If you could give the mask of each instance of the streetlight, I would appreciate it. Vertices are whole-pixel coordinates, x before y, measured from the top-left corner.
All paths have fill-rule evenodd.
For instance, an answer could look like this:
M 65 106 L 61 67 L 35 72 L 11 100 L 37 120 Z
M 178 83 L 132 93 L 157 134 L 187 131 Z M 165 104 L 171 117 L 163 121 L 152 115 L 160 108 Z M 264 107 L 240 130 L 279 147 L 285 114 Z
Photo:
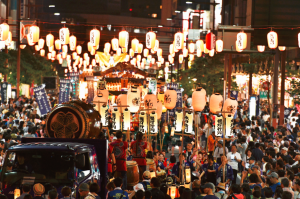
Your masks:
M 195 82 L 197 81 L 197 78 L 195 78 L 191 79 Z

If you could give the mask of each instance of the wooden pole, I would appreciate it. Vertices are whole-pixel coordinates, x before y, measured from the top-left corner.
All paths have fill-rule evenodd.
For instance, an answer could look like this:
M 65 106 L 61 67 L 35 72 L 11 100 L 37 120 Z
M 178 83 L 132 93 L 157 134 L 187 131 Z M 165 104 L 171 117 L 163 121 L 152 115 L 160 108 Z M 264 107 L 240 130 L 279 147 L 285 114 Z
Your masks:
M 279 125 L 281 125 L 281 127 L 284 123 L 284 110 L 285 108 L 284 103 L 285 87 L 285 64 L 286 54 L 286 50 L 282 52 L 281 53 L 281 86 L 280 109 L 280 114 Z

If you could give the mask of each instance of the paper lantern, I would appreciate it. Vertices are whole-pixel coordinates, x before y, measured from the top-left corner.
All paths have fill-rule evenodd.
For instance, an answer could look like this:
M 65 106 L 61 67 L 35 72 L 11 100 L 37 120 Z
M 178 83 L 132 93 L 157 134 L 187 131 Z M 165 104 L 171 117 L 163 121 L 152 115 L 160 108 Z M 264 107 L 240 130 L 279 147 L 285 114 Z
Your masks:
M 125 48 L 122 48 L 122 53 L 127 53 L 128 48 L 127 47 L 123 47 Z
M 172 54 L 175 52 L 174 49 L 174 45 L 172 44 L 170 44 L 169 49 L 169 53 Z M 299 32 L 299 34 L 300 34 L 300 33 Z
M 109 91 L 103 86 L 98 86 L 96 96 L 94 97 L 94 101 L 97 102 L 107 103 L 109 94 Z
M 214 49 L 213 49 L 209 51 L 209 56 L 212 57 L 214 56 L 214 51 L 215 53 Z
M 64 45 L 69 44 L 69 33 L 70 35 L 69 29 L 64 27 L 65 28 L 61 28 L 59 32 L 59 36 L 61 43 L 62 44 Z
M 104 46 L 104 47 L 108 53 L 109 51 L 110 53 L 111 46 L 112 45 L 108 42 L 106 42 Z
M 194 60 L 194 54 L 189 54 L 189 60 L 192 61 Z
M 183 54 L 180 54 L 178 60 L 181 65 L 183 62 L 183 58 L 184 60 Z
M 230 97 L 232 98 L 227 98 L 224 103 L 223 110 L 223 111 L 230 112 L 232 113 L 225 113 L 224 112 L 223 117 L 228 117 L 226 116 L 230 115 L 234 116 L 236 112 L 238 104 L 238 102 L 234 99 L 236 98 Z
M 39 41 L 39 38 L 40 30 L 38 26 L 33 25 L 33 26 L 30 27 L 28 36 L 30 41 L 30 42 L 34 42 L 35 43 Z
M 185 47 L 183 50 L 183 57 L 187 57 L 188 55 L 188 51 Z
M 16 188 L 14 191 L 14 199 L 18 199 L 16 198 L 20 197 L 21 193 L 20 189 Z
M 117 97 L 116 102 L 116 103 L 118 106 L 126 106 L 127 104 L 127 97 L 128 99 L 127 94 L 121 94 Z M 119 107 L 118 108 L 120 112 L 124 112 L 124 111 L 126 107 L 122 107 L 122 109 Z
M 38 45 L 39 49 L 45 48 L 44 47 L 45 40 L 41 38 L 40 40 L 39 38 Z
M 240 49 L 238 45 L 238 41 L 236 41 L 236 51 L 238 52 L 242 52 L 243 50 L 244 49 Z
M 48 34 L 46 37 L 46 44 L 49 48 L 50 47 L 54 45 L 54 36 L 52 34 Z
M 117 50 L 119 47 L 119 40 L 117 38 L 113 38 L 111 41 L 111 44 L 112 50 L 117 51 Z
M 141 54 L 143 51 L 143 44 L 139 43 L 141 44 L 138 44 L 138 48 L 137 53 Z
M 298 45 L 300 49 L 300 33 L 298 33 Z
M 185 168 L 185 183 L 190 183 L 191 181 L 191 169 L 189 168 Z
M 204 108 L 206 104 L 206 92 L 204 88 L 200 87 L 199 87 L 193 92 L 192 97 L 192 105 L 195 111 L 202 111 Z
M 62 55 L 62 59 L 65 59 L 67 57 L 67 53 L 65 52 L 63 52 Z
M 270 31 L 267 35 L 268 45 L 270 49 L 274 49 L 277 48 L 278 44 L 278 36 L 276 32 L 272 31 Z
M 174 45 L 175 45 L 174 49 L 176 50 L 180 50 L 184 48 L 184 34 L 180 32 L 177 32 L 174 36 L 174 43 L 175 41 Z
M 223 98 L 221 94 L 217 93 L 213 94 L 212 94 L 210 98 L 209 104 L 210 112 L 213 112 L 211 113 L 216 114 L 222 110 L 223 100 Z
M 183 115 L 183 111 L 179 110 L 175 112 L 175 131 L 177 132 L 181 132 L 182 130 Z
M 201 49 L 197 49 L 197 57 L 201 57 L 202 56 L 202 52 Z
M 9 29 L 9 25 L 6 23 L 2 23 L 0 26 L 0 37 L 1 41 L 4 41 L 8 39 Z
M 60 50 L 61 48 L 61 42 L 58 38 L 56 41 L 55 39 L 55 46 L 56 50 Z
M 208 32 L 206 36 L 206 48 L 209 50 L 211 50 L 215 48 L 215 36 L 212 32 Z
M 172 89 L 174 88 L 168 88 L 170 89 L 166 91 L 164 97 L 164 105 L 167 109 L 171 110 L 169 109 L 174 109 L 176 105 L 177 99 L 177 94 L 176 90 Z
M 62 49 L 62 53 L 63 52 L 67 53 L 68 51 L 68 46 L 67 45 L 63 45 Z
M 146 45 L 146 48 L 151 49 L 153 49 L 155 47 L 156 35 L 154 32 L 151 31 L 147 33 L 146 36 L 146 43 L 145 41 Z
M 45 55 L 45 51 L 46 50 L 42 49 L 40 51 L 40 56 L 44 57 Z
M 265 46 L 263 45 L 257 45 L 257 50 L 260 52 L 264 52 L 265 50 Z
M 160 62 L 162 63 L 160 64 L 164 64 L 164 58 L 161 58 Z
M 100 106 L 100 112 L 102 126 L 104 126 L 104 127 L 109 125 L 108 110 L 108 106 L 107 106 L 104 104 Z M 99 110 L 97 107 L 99 106 L 99 103 L 95 103 L 96 107 L 96 110 Z
M 97 47 L 99 45 L 100 39 L 100 31 L 96 29 L 94 29 L 90 31 L 90 42 L 93 47 Z
M 159 49 L 159 40 L 156 39 L 155 41 L 155 45 L 153 50 L 156 51 Z
M 140 102 L 140 92 L 136 86 L 132 86 L 130 90 L 128 90 L 127 97 L 128 97 L 127 100 L 128 106 L 129 104 L 129 109 L 131 113 L 135 113 L 139 110 Z
M 163 106 L 161 101 L 158 101 L 157 104 L 157 110 L 156 111 L 157 115 L 157 119 L 160 120 L 161 119 L 162 111 L 162 106 Z
M 159 48 L 157 50 L 157 54 L 158 58 L 160 56 L 162 56 L 162 50 L 163 49 Z
M 116 53 L 119 57 L 121 54 L 122 53 L 121 48 L 118 48 Z
M 12 34 L 10 30 L 8 33 L 8 37 L 6 41 L 5 39 L 5 45 L 8 46 L 11 44 L 12 40 Z M 34 43 L 30 44 L 33 45 L 34 45 Z
M 122 128 L 123 126 L 123 131 L 131 130 L 130 129 L 130 120 L 131 122 L 130 115 L 131 117 L 130 112 L 128 108 L 125 108 L 123 112 L 123 123 Z M 126 96 L 127 98 L 127 95 Z M 127 102 L 127 99 L 126 100 Z
M 75 51 L 76 49 L 77 38 L 73 35 L 69 38 L 69 43 L 70 49 L 71 51 Z
M 143 55 L 145 56 L 143 57 L 147 57 L 149 53 L 149 50 L 145 48 L 144 51 Z
M 204 52 L 204 44 L 203 40 L 197 40 L 196 44 L 196 48 L 198 51 L 198 49 L 202 52 Z
M 144 101 L 145 109 L 156 109 L 157 107 L 157 102 L 156 95 L 155 95 L 151 93 L 147 93 L 144 98 Z
M 90 52 L 90 53 L 92 56 L 95 55 L 95 49 L 92 49 Z
M 26 45 L 20 45 L 21 50 L 22 49 L 25 49 Z
M 119 130 L 120 130 L 120 125 L 121 127 L 120 120 L 120 113 L 118 109 L 119 108 L 114 108 L 112 111 L 112 129 L 116 131 Z
M 216 41 L 216 51 L 218 52 L 222 52 L 223 50 L 223 41 L 219 39 L 219 40 Z
M 134 57 L 134 53 L 135 54 L 133 49 L 130 49 L 129 52 L 130 57 Z
M 149 126 L 150 130 L 149 128 L 150 133 L 151 133 L 153 134 L 158 133 L 158 126 L 157 117 L 157 113 L 154 111 L 153 110 L 150 114 L 149 122 Z
M 133 52 L 138 52 L 138 50 L 139 40 L 135 38 L 133 40 L 132 38 L 131 44 L 131 48 L 135 51 Z
M 47 56 L 48 59 L 51 59 L 52 58 L 52 54 L 50 53 L 48 53 Z
M 35 51 L 39 51 L 40 50 L 39 45 L 35 45 Z
M 169 187 L 169 196 L 173 199 L 177 198 L 176 197 L 176 195 L 177 189 L 175 185 L 173 185 Z
M 52 53 L 52 58 L 55 58 L 56 56 L 56 51 L 52 51 L 51 55 Z
M 82 52 L 82 47 L 81 46 L 77 46 L 76 49 L 77 54 L 80 55 Z
M 127 47 L 129 42 L 129 33 L 126 31 L 124 30 L 120 32 L 119 35 L 119 46 L 123 48 Z
M 195 51 L 195 44 L 193 43 L 189 43 L 188 45 L 189 53 L 194 53 Z
M 284 46 L 278 46 L 279 51 L 285 51 L 286 49 L 286 47 Z
M 216 116 L 215 119 L 215 134 L 217 137 L 221 137 L 223 134 L 223 117 L 221 116 Z
M 226 129 L 225 127 L 226 136 L 234 136 L 233 131 L 233 125 L 234 119 L 233 121 L 233 116 L 229 115 L 226 117 Z
M 237 44 L 239 49 L 244 50 L 247 46 L 247 34 L 243 32 L 241 32 L 237 34 Z
M 145 133 L 145 131 L 148 132 L 148 126 L 147 122 L 148 123 L 147 119 L 147 115 L 145 111 L 141 111 L 139 115 L 139 131 L 143 133 Z
M 207 54 L 209 53 L 209 51 L 206 47 L 206 44 L 204 44 L 204 53 Z
M 184 119 L 185 123 L 185 133 L 191 134 L 193 131 L 193 112 L 186 112 Z

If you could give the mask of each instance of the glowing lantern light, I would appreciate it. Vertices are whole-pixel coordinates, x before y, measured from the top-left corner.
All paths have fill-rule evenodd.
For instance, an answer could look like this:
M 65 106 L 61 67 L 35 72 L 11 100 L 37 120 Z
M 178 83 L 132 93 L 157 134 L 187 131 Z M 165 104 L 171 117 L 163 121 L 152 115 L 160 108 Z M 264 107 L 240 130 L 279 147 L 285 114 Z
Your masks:
M 144 51 L 144 57 L 147 57 L 149 53 L 149 50 L 145 48 Z
M 123 48 L 127 47 L 129 42 L 129 33 L 126 31 L 124 30 L 120 32 L 119 35 L 119 46 Z
M 185 181 L 186 183 L 190 183 L 191 181 L 191 169 L 190 168 L 186 168 L 185 171 L 185 179 L 186 177 Z
M 108 106 L 105 105 L 107 104 L 103 104 L 101 107 L 100 105 L 100 113 L 102 126 L 108 126 L 109 124 L 109 120 L 107 119 L 108 117 Z M 97 108 L 97 103 L 95 109 L 98 110 L 99 110 L 98 106 Z
M 201 57 L 202 56 L 202 52 L 201 49 L 197 49 L 197 57 Z
M 135 38 L 133 40 L 132 38 L 131 44 L 131 48 L 135 51 L 133 52 L 138 52 L 139 40 Z
M 40 56 L 44 57 L 45 55 L 45 51 L 46 50 L 42 49 L 40 51 Z
M 220 39 L 216 41 L 216 51 L 218 52 L 222 52 L 223 50 L 223 41 Z
M 267 35 L 268 45 L 270 49 L 274 49 L 277 48 L 278 44 L 278 36 L 276 32 L 272 31 L 270 31 Z
M 62 54 L 58 54 L 57 56 L 57 60 L 61 59 L 62 56 L 60 55 Z
M 233 117 L 232 115 L 228 115 L 226 118 L 226 122 L 225 135 L 228 136 L 234 136 L 233 133 L 233 128 L 232 130 L 233 124 Z
M 221 94 L 217 93 L 213 94 L 212 95 L 210 98 L 209 105 L 210 111 L 214 114 L 216 114 L 222 110 L 223 100 L 223 98 Z
M 209 51 L 206 47 L 206 44 L 204 44 L 204 53 L 207 54 L 209 53 Z
M 22 49 L 25 49 L 26 45 L 20 45 L 21 50 Z
M 116 55 L 117 54 L 119 56 L 120 56 L 122 52 L 121 48 L 118 48 L 117 51 Z
M 112 129 L 116 131 L 116 130 L 120 130 L 120 125 L 121 127 L 120 120 L 120 113 L 118 109 L 119 108 L 114 108 L 112 112 Z
M 61 28 L 59 32 L 59 38 L 61 42 L 61 44 L 65 45 L 68 44 L 69 44 L 69 33 L 70 35 L 69 29 L 64 27 L 65 28 Z
M 136 86 L 132 86 L 131 89 L 128 90 L 127 97 L 128 95 L 127 101 L 129 108 L 130 112 L 135 113 L 139 110 L 140 100 L 140 91 Z
M 59 64 L 62 64 L 63 63 L 63 59 L 59 59 Z
M 35 45 L 35 50 L 38 51 L 40 50 L 39 45 Z
M 152 58 L 151 60 L 151 64 L 155 64 L 155 58 Z
M 223 117 L 227 117 L 229 115 L 234 116 L 236 112 L 238 104 L 238 102 L 234 99 L 236 98 L 230 97 L 232 98 L 227 98 L 224 103 L 223 110 L 225 111 L 229 111 L 232 113 L 225 113 L 224 112 Z
M 172 44 L 170 44 L 169 49 L 169 53 L 172 54 L 175 52 L 174 49 L 174 45 Z
M 284 46 L 280 46 L 277 48 L 281 51 L 285 51 L 286 49 L 286 47 Z
M 112 50 L 117 51 L 117 50 L 119 47 L 119 40 L 117 38 L 113 38 L 111 41 L 111 44 Z
M 238 45 L 238 41 L 236 41 L 236 51 L 238 52 L 242 52 L 243 50 L 244 49 L 240 49 Z
M 90 42 L 87 43 L 88 50 L 90 53 L 93 48 L 92 43 Z
M 174 49 L 177 50 L 183 49 L 184 45 L 184 37 L 183 33 L 179 32 L 177 32 L 174 36 L 174 45 L 175 45 Z
M 50 46 L 52 47 L 48 47 L 48 51 L 51 52 L 54 50 L 54 46 Z
M 65 59 L 67 57 L 67 53 L 65 52 L 63 52 L 62 55 L 62 59 Z
M 141 55 L 137 55 L 137 61 L 140 62 L 141 60 Z
M 300 33 L 298 33 L 298 45 L 300 49 Z
M 68 51 L 68 46 L 67 45 L 63 45 L 62 49 L 62 53 L 63 52 L 67 53 Z
M 213 49 L 209 51 L 209 56 L 212 57 L 214 56 L 214 51 L 215 53 L 214 49 Z
M 146 48 L 151 49 L 153 49 L 155 47 L 156 35 L 154 32 L 151 31 L 147 33 L 146 36 Z
M 55 58 L 56 54 L 56 51 L 52 51 L 51 55 L 52 53 L 52 58 Z
M 158 126 L 157 117 L 157 113 L 154 111 L 153 110 L 150 114 L 149 129 L 150 133 L 154 134 L 158 132 Z
M 82 47 L 81 46 L 77 46 L 76 49 L 77 54 L 80 55 L 82 52 Z
M 139 43 L 141 44 L 138 44 L 138 49 L 137 51 L 140 55 L 143 51 L 143 44 Z
M 104 46 L 105 50 L 108 52 L 110 52 L 111 46 L 112 45 L 108 42 L 106 42 Z
M 239 49 L 244 50 L 247 46 L 247 34 L 243 32 L 241 32 L 237 34 L 237 44 Z
M 206 48 L 209 50 L 211 50 L 215 48 L 215 36 L 212 32 L 208 32 L 210 33 L 207 33 L 206 38 Z
M 185 47 L 183 50 L 183 56 L 186 57 L 188 56 L 188 51 Z
M 76 49 L 77 38 L 73 35 L 71 37 L 70 35 L 69 42 L 70 50 L 73 51 L 77 50 Z
M 51 59 L 52 57 L 52 53 L 48 53 L 47 56 L 48 59 Z
M 48 34 L 46 37 L 46 44 L 48 47 L 53 46 L 54 40 L 54 36 L 52 34 Z
M 61 48 L 61 42 L 58 38 L 56 41 L 55 39 L 55 46 L 56 50 L 60 50 Z
M 139 122 L 140 120 L 139 125 L 139 131 L 143 133 L 145 133 L 145 131 L 148 131 L 148 127 L 147 114 L 146 115 L 145 111 L 141 111 L 139 115 Z
M 116 102 L 116 104 L 119 106 L 126 106 L 127 104 L 127 94 L 121 94 L 117 97 Z M 119 111 L 123 113 L 124 112 L 126 107 L 121 107 L 123 108 L 118 107 Z
M 186 112 L 185 119 L 184 117 L 185 121 L 185 133 L 187 133 L 191 134 L 193 131 L 193 112 Z
M 157 50 L 157 54 L 158 58 L 160 56 L 162 56 L 162 50 L 163 49 L 159 48 Z
M 75 52 L 73 52 L 72 55 L 73 60 L 77 59 L 77 53 Z
M 169 193 L 169 197 L 170 195 L 171 199 L 175 199 L 176 197 L 176 195 L 177 189 L 175 185 L 171 185 L 173 186 L 170 186 Z
M 125 48 L 122 48 L 122 53 L 127 53 L 128 48 L 127 47 L 123 47 Z
M 189 53 L 194 53 L 195 51 L 195 44 L 193 43 L 189 43 L 188 45 Z
M 257 50 L 260 52 L 264 52 L 265 50 L 265 46 L 263 45 L 257 45 Z
M 27 39 L 31 40 L 29 41 L 34 43 L 38 42 L 39 38 L 40 30 L 38 26 L 33 25 L 33 26 L 30 27 L 28 36 L 29 38 Z
M 171 88 L 165 92 L 164 100 L 164 104 L 167 109 L 174 109 L 176 105 L 177 98 L 177 94 L 176 90 L 175 90 Z
M 189 56 L 189 60 L 192 61 L 194 60 L 194 54 L 190 54 Z
M 9 29 L 9 25 L 6 23 L 2 23 L 0 26 L 0 37 L 1 41 L 4 41 L 8 39 Z
M 100 39 L 100 31 L 96 29 L 94 29 L 90 31 L 90 42 L 93 48 L 94 47 L 95 47 L 99 45 Z
M 123 112 L 123 126 L 122 124 L 123 128 L 123 132 L 124 131 L 130 130 L 130 122 L 131 122 L 130 118 L 131 120 L 130 116 L 130 112 L 128 108 L 125 108 Z M 126 96 L 127 98 L 127 95 Z M 127 99 L 126 100 L 127 102 Z
M 183 58 L 184 60 L 183 54 L 180 54 L 179 57 L 179 63 L 182 64 L 183 62 Z
M 42 39 L 39 39 L 38 45 L 39 49 L 45 48 L 44 47 L 45 40 L 41 38 Z
M 200 87 L 199 87 L 193 92 L 192 97 L 192 105 L 195 111 L 202 111 L 204 108 L 206 104 L 206 93 L 205 89 L 204 89 Z
M 159 40 L 155 40 L 155 45 L 153 50 L 156 51 L 157 51 L 157 50 L 159 47 Z
M 181 133 L 182 129 L 183 115 L 183 113 L 181 110 L 177 110 L 175 113 L 175 131 L 178 132 L 180 131 Z
M 132 49 L 129 50 L 129 54 L 132 58 L 134 55 L 134 50 Z
M 5 45 L 8 46 L 11 44 L 12 40 L 12 34 L 10 30 L 8 33 L 8 37 L 6 41 L 5 39 Z M 34 43 L 30 44 L 33 45 L 34 45 Z
M 197 50 L 200 49 L 202 53 L 203 51 L 204 53 L 204 44 L 203 40 L 197 40 L 196 44 L 196 48 Z
M 20 190 L 21 189 L 16 188 L 14 191 L 14 199 L 18 198 L 18 196 L 19 198 L 21 194 L 19 193 L 21 193 Z
M 155 95 L 151 93 L 147 93 L 144 98 L 145 109 L 156 109 L 157 107 L 157 102 L 156 95 Z
M 164 58 L 161 58 L 160 62 L 162 63 L 160 64 L 164 64 Z

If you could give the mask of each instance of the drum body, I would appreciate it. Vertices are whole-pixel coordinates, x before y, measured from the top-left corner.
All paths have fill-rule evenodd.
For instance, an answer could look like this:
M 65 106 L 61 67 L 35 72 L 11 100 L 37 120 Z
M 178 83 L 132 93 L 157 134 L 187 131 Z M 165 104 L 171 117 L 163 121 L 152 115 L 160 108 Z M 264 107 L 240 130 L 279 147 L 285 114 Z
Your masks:
M 154 160 L 152 159 L 148 159 L 147 157 L 146 162 L 147 162 L 147 166 L 146 170 L 152 172 L 150 171 L 155 171 L 156 170 L 156 166 Z
M 164 170 L 159 171 L 161 172 L 157 171 L 156 170 L 156 174 L 158 178 L 159 178 L 161 182 L 165 182 L 166 178 L 166 171 Z
M 76 101 L 71 101 L 54 107 L 48 115 L 46 121 L 46 132 L 49 137 L 62 138 L 75 138 L 84 139 L 86 138 L 95 139 L 99 136 L 101 131 L 101 127 L 100 114 L 95 110 L 91 104 L 87 104 L 79 100 L 74 100 Z
M 136 161 L 126 161 L 127 171 L 127 190 L 133 190 L 133 186 L 134 186 L 139 183 L 139 172 L 138 165 Z M 114 176 L 115 178 L 120 177 L 121 177 L 121 172 L 115 172 Z

